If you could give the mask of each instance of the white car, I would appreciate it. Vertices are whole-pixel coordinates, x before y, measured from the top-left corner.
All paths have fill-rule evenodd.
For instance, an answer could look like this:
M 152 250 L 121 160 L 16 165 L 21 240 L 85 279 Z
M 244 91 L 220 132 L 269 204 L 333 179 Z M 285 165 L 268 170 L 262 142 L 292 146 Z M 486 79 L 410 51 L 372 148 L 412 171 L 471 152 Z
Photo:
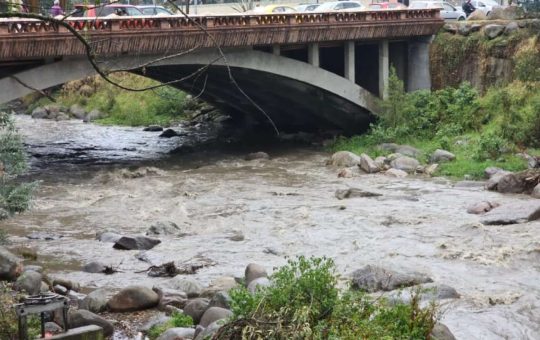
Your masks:
M 498 3 L 494 0 L 472 0 L 471 3 L 476 9 L 481 11 L 485 13 L 487 15 L 491 12 L 493 8 L 500 7 L 500 4 Z
M 415 1 L 409 4 L 409 9 L 418 9 L 435 8 L 439 8 L 441 9 L 440 13 L 442 18 L 445 20 L 456 20 L 460 21 L 465 20 L 467 16 L 461 8 L 455 7 L 449 3 L 444 1 Z
M 316 10 L 320 5 L 321 4 L 302 4 L 295 7 L 298 12 L 311 12 Z
M 325 12 L 346 11 L 359 11 L 364 9 L 364 6 L 360 2 L 356 1 L 336 1 L 332 2 L 327 2 L 322 4 L 314 10 L 317 12 Z

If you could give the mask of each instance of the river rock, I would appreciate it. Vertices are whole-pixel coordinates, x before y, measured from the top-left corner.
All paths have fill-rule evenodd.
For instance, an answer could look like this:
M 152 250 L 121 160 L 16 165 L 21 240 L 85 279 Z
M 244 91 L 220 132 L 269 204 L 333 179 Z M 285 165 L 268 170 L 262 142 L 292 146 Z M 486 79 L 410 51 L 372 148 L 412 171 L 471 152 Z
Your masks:
M 68 298 L 70 306 L 78 308 L 80 308 L 82 302 L 86 297 L 86 295 L 72 290 L 68 290 L 68 292 L 66 296 Z
M 430 339 L 435 340 L 455 340 L 455 338 L 446 325 L 443 324 L 439 322 L 437 322 L 434 326 L 434 327 L 430 335 Z
M 362 170 L 368 173 L 375 173 L 380 171 L 380 169 L 370 156 L 366 154 L 362 153 L 360 156 L 360 165 L 359 165 Z
M 246 287 L 254 280 L 261 277 L 268 277 L 268 275 L 266 269 L 262 266 L 258 264 L 254 263 L 249 263 L 245 270 L 245 281 Z
M 532 192 L 531 191 L 531 196 L 534 198 L 539 198 L 540 200 L 540 184 L 537 184 L 534 188 Z
M 386 157 L 382 156 L 379 156 L 375 158 L 374 162 L 379 169 L 385 169 L 386 164 L 389 162 Z
M 231 301 L 232 301 L 230 295 L 227 293 L 229 292 L 221 291 L 216 293 L 215 293 L 210 301 L 209 306 L 210 307 L 219 307 L 223 308 L 230 309 Z
M 540 180 L 540 169 L 530 169 L 523 171 L 514 173 L 510 173 L 505 175 L 501 177 L 497 184 L 497 191 L 503 193 L 530 193 Z
M 417 168 L 420 164 L 416 159 L 406 156 L 402 156 L 395 159 L 390 163 L 391 167 L 397 169 L 405 171 L 409 173 L 414 172 L 415 172 Z
M 98 261 L 94 261 L 89 263 L 88 263 L 83 266 L 82 271 L 89 273 L 102 273 L 105 271 L 106 267 L 107 266 L 103 263 Z
M 491 175 L 485 185 L 486 190 L 491 190 L 496 191 L 498 190 L 498 186 L 501 179 L 507 175 L 513 173 L 506 171 L 503 170 L 496 172 Z
M 64 120 L 68 120 L 70 119 L 69 115 L 64 112 L 61 112 L 56 115 L 55 120 L 60 121 Z
M 0 280 L 14 280 L 23 270 L 22 260 L 3 247 L 0 246 Z
M 103 113 L 96 109 L 94 109 L 87 114 L 84 120 L 84 121 L 89 122 L 94 121 L 103 117 L 104 116 Z
M 128 312 L 142 310 L 155 307 L 159 302 L 159 298 L 158 294 L 149 288 L 142 286 L 131 286 L 123 289 L 109 300 L 107 304 L 108 308 L 113 312 Z
M 184 308 L 184 307 L 188 301 L 188 297 L 185 292 L 174 289 L 167 288 L 156 286 L 154 286 L 153 289 L 159 296 L 159 302 L 158 307 L 162 310 L 167 306 L 173 306 L 179 308 Z
M 63 332 L 63 328 L 54 322 L 46 322 L 44 326 L 45 332 L 53 334 L 57 334 Z
M 457 25 L 450 23 L 446 23 L 445 25 L 444 23 L 443 30 L 445 31 L 453 34 L 457 33 L 458 29 Z
M 248 284 L 247 288 L 251 293 L 255 293 L 258 289 L 271 286 L 271 282 L 268 278 L 264 277 L 260 277 L 253 280 Z
M 348 151 L 340 151 L 333 154 L 329 162 L 328 161 L 329 165 L 331 165 L 341 167 L 349 167 L 356 166 L 360 164 L 360 157 L 353 153 Z
M 114 332 L 114 328 L 111 322 L 93 313 L 83 309 L 75 311 L 70 311 L 69 316 L 69 324 L 70 328 L 74 328 L 92 325 L 100 326 L 103 330 L 103 335 L 107 337 L 112 335 Z
M 408 173 L 402 170 L 391 168 L 384 172 L 385 175 L 397 178 L 403 178 L 408 176 Z
M 113 243 L 117 242 L 122 236 L 119 234 L 113 232 L 107 231 L 106 231 L 96 235 L 96 239 L 100 241 L 100 242 Z
M 451 161 L 455 159 L 455 155 L 452 153 L 448 151 L 442 149 L 438 149 L 434 151 L 435 152 L 431 155 L 430 162 L 433 163 L 438 163 L 447 162 Z
M 467 208 L 467 213 L 472 214 L 483 214 L 492 210 L 500 205 L 499 203 L 486 201 L 481 201 L 483 202 L 476 203 L 472 205 Z
M 517 6 L 506 6 L 504 7 L 494 7 L 487 16 L 488 20 L 514 20 L 522 18 L 524 14 L 523 9 Z
M 384 143 L 377 146 L 382 150 L 389 151 L 393 153 L 397 153 L 406 156 L 416 158 L 421 156 L 422 152 L 419 150 L 409 145 L 399 145 L 392 143 Z
M 43 276 L 39 273 L 34 271 L 25 271 L 18 277 L 14 285 L 14 289 L 18 291 L 23 291 L 31 295 L 36 295 L 40 293 L 41 289 L 41 285 Z
M 497 167 L 487 167 L 484 171 L 484 175 L 487 180 L 497 173 L 506 171 L 502 169 Z M 507 171 L 506 173 L 508 173 Z
M 156 340 L 175 340 L 192 339 L 195 335 L 195 329 L 193 328 L 168 328 L 164 333 L 159 336 Z
M 207 327 L 212 323 L 219 320 L 225 319 L 233 315 L 233 313 L 229 310 L 224 308 L 218 307 L 211 307 L 207 309 L 203 315 L 199 324 L 204 327 Z
M 68 294 L 69 290 L 63 286 L 59 285 L 54 285 L 53 289 L 54 293 L 62 295 L 64 295 L 64 296 Z M 49 288 L 46 283 L 42 282 L 42 286 L 40 290 L 41 292 L 46 291 L 48 291 L 48 287 Z M 44 285 L 45 283 L 45 287 Z
M 519 30 L 519 27 L 517 23 L 513 21 L 513 22 L 508 23 L 505 27 L 504 32 L 504 34 L 509 35 Z
M 504 225 L 522 223 L 539 219 L 540 217 L 540 203 L 535 200 L 526 200 L 528 201 L 523 201 L 508 203 L 502 205 L 486 213 L 480 222 L 486 225 Z
M 429 176 L 433 176 L 438 169 L 440 164 L 434 163 L 425 167 L 424 172 L 425 174 Z
M 166 288 L 177 290 L 185 293 L 188 298 L 194 298 L 200 296 L 203 289 L 202 285 L 193 279 L 185 278 L 184 279 L 182 275 L 178 275 L 156 286 Z
M 420 273 L 402 273 L 376 266 L 368 265 L 352 273 L 352 280 L 353 288 L 364 290 L 368 292 L 389 291 L 400 288 L 426 283 L 432 282 L 432 279 Z
M 169 221 L 165 221 L 167 222 L 157 222 L 150 226 L 150 227 L 146 233 L 147 236 L 153 236 L 174 235 L 178 235 L 182 234 L 182 230 L 181 229 L 178 225 L 173 222 Z
M 489 39 L 493 39 L 497 37 L 502 34 L 505 28 L 505 26 L 497 24 L 489 24 L 484 27 L 484 35 Z
M 81 120 L 85 119 L 86 115 L 87 114 L 85 109 L 80 106 L 76 104 L 74 104 L 70 107 L 69 111 L 72 116 L 78 119 L 82 119 Z
M 159 136 L 159 137 L 166 138 L 171 138 L 179 135 L 178 134 L 176 131 L 175 131 L 171 129 L 165 129 Z
M 162 242 L 158 239 L 154 239 L 142 236 L 133 236 L 135 237 L 127 236 L 122 236 L 119 240 L 115 242 L 113 248 L 123 250 L 148 250 L 154 248 L 158 244 Z
M 351 198 L 364 197 L 377 197 L 382 196 L 382 194 L 366 191 L 360 189 L 354 188 L 350 188 L 348 189 L 340 189 L 336 190 L 335 195 L 335 197 L 339 199 L 339 200 Z
M 157 132 L 165 130 L 162 127 L 158 125 L 149 125 L 143 129 L 143 131 L 152 132 Z
M 110 289 L 106 288 L 100 288 L 91 292 L 81 301 L 80 308 L 83 309 L 88 310 L 94 313 L 99 313 L 104 312 L 107 308 L 107 304 L 109 299 L 114 296 L 114 292 Z
M 43 274 L 43 267 L 36 265 L 26 265 L 25 267 L 24 265 L 23 271 L 31 270 Z
M 217 331 L 221 328 L 224 323 L 224 321 L 223 320 L 219 320 L 214 322 L 207 327 L 198 332 L 200 333 L 195 332 L 196 336 L 194 340 L 198 340 L 211 339 Z
M 205 298 L 197 298 L 192 300 L 186 304 L 183 310 L 184 314 L 191 316 L 195 324 L 198 324 L 202 317 L 205 311 L 208 309 L 209 305 L 209 300 Z
M 411 300 L 412 295 L 418 291 L 420 300 L 423 301 L 431 301 L 449 299 L 457 299 L 461 297 L 454 288 L 444 284 L 428 283 L 421 285 L 417 286 L 413 286 L 402 290 L 396 290 L 389 293 L 388 298 L 389 301 L 395 303 L 400 303 L 409 304 Z
M 60 285 L 64 287 L 69 290 L 80 291 L 80 284 L 77 282 L 69 280 L 58 278 L 57 278 L 53 280 L 53 286 L 56 285 Z
M 31 114 L 31 117 L 35 119 L 43 119 L 47 118 L 48 112 L 42 107 L 38 107 L 34 109 Z
M 262 159 L 266 160 L 270 159 L 270 156 L 265 152 L 254 152 L 256 153 L 251 153 L 247 155 L 246 154 L 245 160 L 249 161 L 258 159 Z
M 141 332 L 146 333 L 153 327 L 163 325 L 167 323 L 172 319 L 164 313 L 160 313 L 152 317 L 146 322 L 141 326 L 137 329 Z
M 220 277 L 213 280 L 209 285 L 209 286 L 202 291 L 201 296 L 204 297 L 210 298 L 218 292 L 227 292 L 238 285 L 234 277 L 224 276 L 225 277 Z

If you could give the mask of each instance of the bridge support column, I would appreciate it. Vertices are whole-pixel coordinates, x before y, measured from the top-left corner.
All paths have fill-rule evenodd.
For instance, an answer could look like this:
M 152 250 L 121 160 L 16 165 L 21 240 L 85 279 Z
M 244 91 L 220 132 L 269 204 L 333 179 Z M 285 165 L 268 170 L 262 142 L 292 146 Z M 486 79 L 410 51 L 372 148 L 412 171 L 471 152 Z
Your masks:
M 383 99 L 387 99 L 388 95 L 389 66 L 389 42 L 386 40 L 379 42 L 379 59 L 378 57 L 379 71 L 378 73 L 379 77 L 379 96 Z
M 319 48 L 319 44 L 317 43 L 310 43 L 308 46 L 308 63 L 316 67 L 320 67 Z
M 431 86 L 429 55 L 429 48 L 432 38 L 431 36 L 417 39 L 409 42 L 408 51 L 408 65 L 407 90 L 409 92 L 422 89 L 430 89 Z
M 347 41 L 349 42 L 345 42 L 344 49 L 344 77 L 350 81 L 354 83 L 355 81 L 355 42 L 353 41 Z
M 272 46 L 272 53 L 275 55 L 279 56 L 281 53 L 280 49 L 280 45 L 279 44 L 275 44 L 273 45 Z

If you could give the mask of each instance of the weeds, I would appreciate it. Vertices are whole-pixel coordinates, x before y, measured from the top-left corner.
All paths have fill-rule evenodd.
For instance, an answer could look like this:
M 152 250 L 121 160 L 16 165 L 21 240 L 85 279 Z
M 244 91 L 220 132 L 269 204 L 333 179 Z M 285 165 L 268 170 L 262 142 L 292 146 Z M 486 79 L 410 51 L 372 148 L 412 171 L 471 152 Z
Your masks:
M 189 327 L 193 326 L 193 321 L 191 317 L 181 313 L 175 312 L 171 315 L 171 319 L 167 322 L 163 324 L 152 326 L 148 332 L 147 336 L 152 340 L 157 338 L 167 330 L 171 328 L 180 327 Z

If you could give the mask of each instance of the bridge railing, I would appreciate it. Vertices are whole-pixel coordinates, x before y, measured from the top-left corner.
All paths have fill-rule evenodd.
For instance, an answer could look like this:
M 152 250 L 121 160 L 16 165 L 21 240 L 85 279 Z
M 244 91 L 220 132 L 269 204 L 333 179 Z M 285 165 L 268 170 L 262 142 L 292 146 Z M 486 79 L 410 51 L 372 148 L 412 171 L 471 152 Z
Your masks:
M 407 21 L 440 20 L 440 14 L 439 9 L 418 9 L 412 10 L 406 9 L 404 10 L 345 12 L 321 13 L 298 13 L 247 15 L 243 14 L 233 15 L 211 16 L 192 16 L 188 18 L 183 16 L 149 17 L 79 18 L 69 18 L 64 20 L 77 31 L 115 31 L 185 29 L 186 30 L 203 28 L 207 29 L 232 28 L 243 28 L 267 26 L 332 25 L 348 25 Z M 30 19 L 0 19 L 0 35 L 26 34 L 56 32 L 67 32 L 66 28 L 54 23 Z

